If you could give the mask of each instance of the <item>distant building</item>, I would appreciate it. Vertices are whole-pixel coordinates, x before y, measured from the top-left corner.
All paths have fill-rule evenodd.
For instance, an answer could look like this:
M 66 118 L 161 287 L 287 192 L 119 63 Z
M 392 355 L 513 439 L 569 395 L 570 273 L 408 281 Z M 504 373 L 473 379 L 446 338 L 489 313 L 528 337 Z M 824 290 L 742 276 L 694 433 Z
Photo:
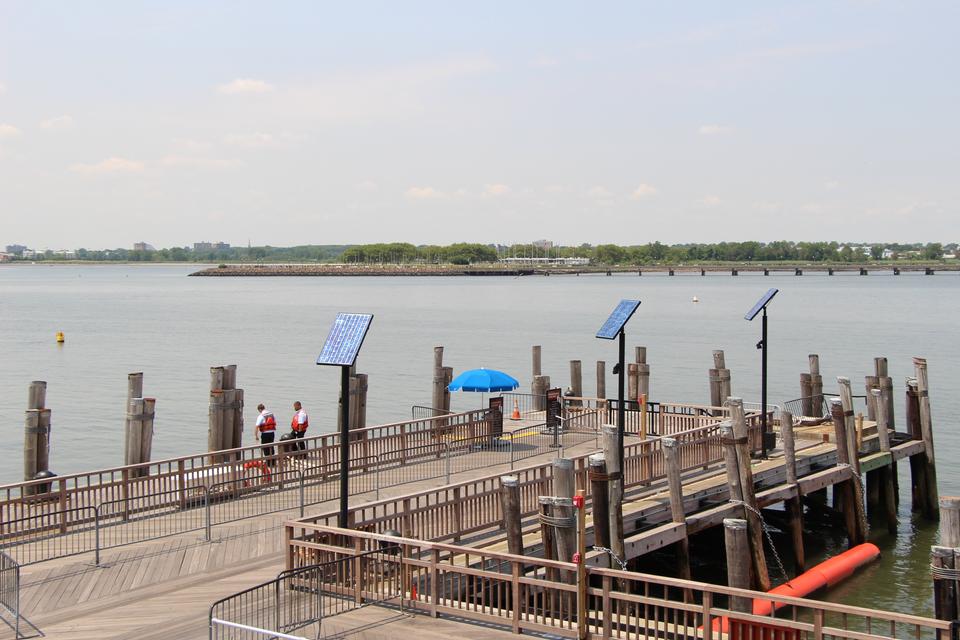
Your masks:
M 590 259 L 585 257 L 550 258 L 544 257 L 521 257 L 517 258 L 501 258 L 498 262 L 510 265 L 553 265 L 576 266 L 585 266 L 590 264 Z
M 222 242 L 213 243 L 204 241 L 205 242 L 194 243 L 193 248 L 193 252 L 227 251 L 231 248 L 230 244 Z
M 6 252 L 15 256 L 21 256 L 24 251 L 28 249 L 25 245 L 13 244 L 11 245 L 6 245 L 5 250 Z
M 62 249 L 61 250 L 57 250 L 53 252 L 55 256 L 65 259 L 76 259 L 76 250 Z
M 0 252 L 0 263 L 12 261 L 14 254 L 10 252 Z
M 545 239 L 540 239 L 542 240 L 537 240 L 532 243 L 533 246 L 539 249 L 546 250 L 552 249 L 554 246 L 553 242 Z
M 133 248 L 134 251 L 146 252 L 155 251 L 155 248 L 151 245 L 147 243 L 143 242 L 134 243 Z

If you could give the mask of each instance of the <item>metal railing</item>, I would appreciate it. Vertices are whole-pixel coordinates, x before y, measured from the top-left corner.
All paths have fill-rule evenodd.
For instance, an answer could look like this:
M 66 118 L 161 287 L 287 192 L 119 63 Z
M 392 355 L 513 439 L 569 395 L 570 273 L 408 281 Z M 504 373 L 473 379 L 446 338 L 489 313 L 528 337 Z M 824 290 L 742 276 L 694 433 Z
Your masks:
M 841 397 L 836 394 L 825 393 L 812 396 L 802 397 L 783 403 L 783 407 L 791 412 L 791 414 L 797 417 L 803 416 L 808 417 L 830 417 L 830 401 Z M 863 410 L 866 410 L 867 397 L 864 395 L 855 395 L 851 397 L 855 401 L 860 400 L 863 404 Z
M 324 619 L 353 610 L 370 603 L 387 604 L 395 600 L 403 608 L 402 595 L 403 557 L 398 547 L 385 545 L 371 550 L 330 561 L 282 572 L 275 578 L 217 601 L 209 609 L 209 640 L 258 640 L 262 638 L 302 638 L 291 634 L 314 625 L 319 625 L 312 635 L 319 636 L 319 626 Z
M 297 565 L 334 560 L 348 561 L 354 556 L 382 545 L 399 545 L 401 557 L 394 562 L 403 567 L 403 603 L 414 611 L 511 629 L 515 633 L 529 633 L 570 638 L 582 637 L 627 638 L 698 638 L 720 640 L 731 638 L 767 638 L 807 640 L 890 640 L 906 638 L 942 640 L 953 639 L 955 623 L 913 615 L 831 603 L 648 574 L 585 566 L 585 598 L 578 606 L 577 564 L 520 556 L 485 549 L 313 525 L 309 543 L 292 538 L 290 559 Z M 352 574 L 338 586 L 342 593 L 375 594 L 379 582 L 390 577 L 363 573 L 360 585 Z M 747 611 L 733 609 L 737 601 L 747 602 Z
M 447 410 L 426 405 L 411 405 L 411 419 L 415 420 L 419 420 L 454 414 L 454 412 Z
M 0 551 L 0 611 L 3 615 L 3 619 L 14 631 L 14 639 L 20 638 L 20 565 L 11 557 Z M 6 616 L 11 616 L 12 620 L 7 623 Z
M 101 563 L 101 551 L 201 530 L 205 541 L 213 540 L 213 528 L 253 517 L 296 510 L 302 518 L 306 507 L 336 499 L 339 494 L 339 465 L 312 465 L 303 454 L 287 453 L 251 466 L 236 466 L 205 477 L 204 482 L 157 492 L 142 492 L 132 484 L 128 496 L 104 501 L 95 506 L 42 511 L 2 525 L 7 531 L 20 531 L 19 535 L 6 537 L 3 548 L 23 565 L 92 552 L 96 566 Z M 455 474 L 508 463 L 511 471 L 520 461 L 553 452 L 562 457 L 564 449 L 596 437 L 593 432 L 563 431 L 551 433 L 541 424 L 504 432 L 495 437 L 486 432 L 470 437 L 437 438 L 433 442 L 351 461 L 350 495 L 373 493 L 379 501 L 382 489 L 435 478 L 448 485 Z

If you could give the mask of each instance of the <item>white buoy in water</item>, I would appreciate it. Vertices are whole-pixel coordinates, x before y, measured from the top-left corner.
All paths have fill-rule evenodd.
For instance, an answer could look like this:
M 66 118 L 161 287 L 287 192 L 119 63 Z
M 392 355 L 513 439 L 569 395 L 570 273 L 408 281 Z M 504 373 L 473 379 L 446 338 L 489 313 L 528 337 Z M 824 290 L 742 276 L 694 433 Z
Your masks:
M 697 296 L 693 296 L 691 300 L 691 302 L 696 303 L 700 302 Z

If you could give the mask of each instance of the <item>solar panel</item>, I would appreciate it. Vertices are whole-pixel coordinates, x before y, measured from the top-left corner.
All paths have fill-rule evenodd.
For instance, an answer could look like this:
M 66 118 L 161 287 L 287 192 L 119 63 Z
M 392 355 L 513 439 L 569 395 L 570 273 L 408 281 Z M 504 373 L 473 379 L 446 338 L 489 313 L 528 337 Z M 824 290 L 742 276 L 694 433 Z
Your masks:
M 614 339 L 642 302 L 638 300 L 621 300 L 618 305 L 600 329 L 596 335 L 597 338 L 610 339 Z
M 317 361 L 318 365 L 352 366 L 354 363 L 373 318 L 373 314 L 343 313 L 338 313 Z
M 748 321 L 753 320 L 754 318 L 769 302 L 778 292 L 779 290 L 775 288 L 771 288 L 761 297 L 744 317 Z

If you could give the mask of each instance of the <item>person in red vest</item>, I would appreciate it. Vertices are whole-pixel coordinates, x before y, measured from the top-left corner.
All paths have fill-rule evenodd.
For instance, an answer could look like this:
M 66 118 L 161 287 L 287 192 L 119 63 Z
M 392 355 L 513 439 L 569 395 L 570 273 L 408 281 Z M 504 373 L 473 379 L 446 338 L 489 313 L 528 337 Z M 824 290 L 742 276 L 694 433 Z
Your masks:
M 274 446 L 265 446 L 273 443 L 276 429 L 276 420 L 272 412 L 266 410 L 264 404 L 260 404 L 256 407 L 260 413 L 255 424 L 255 438 L 263 444 L 262 451 L 264 457 L 269 457 L 273 456 L 274 450 Z
M 302 405 L 298 400 L 293 403 L 294 414 L 291 421 L 291 428 L 296 438 L 300 440 L 297 444 L 297 449 L 301 451 L 306 449 L 305 442 L 302 441 L 309 426 L 309 421 L 307 413 L 302 409 Z

